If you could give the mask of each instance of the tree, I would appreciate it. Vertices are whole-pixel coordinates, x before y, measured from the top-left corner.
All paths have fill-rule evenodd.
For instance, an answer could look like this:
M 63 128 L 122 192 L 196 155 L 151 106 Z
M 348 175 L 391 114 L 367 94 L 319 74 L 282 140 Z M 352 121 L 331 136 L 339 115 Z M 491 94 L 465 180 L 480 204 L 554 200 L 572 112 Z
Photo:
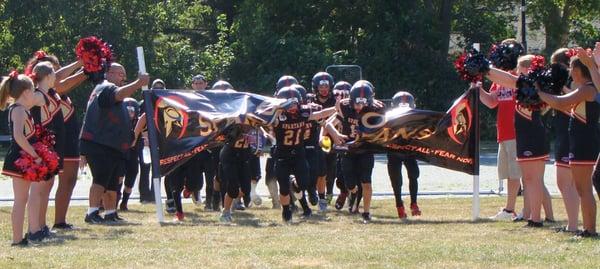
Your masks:
M 545 33 L 545 54 L 549 55 L 555 50 L 561 47 L 567 47 L 572 37 L 576 37 L 579 45 L 586 46 L 590 46 L 591 40 L 600 36 L 597 29 L 590 31 L 590 26 L 592 21 L 597 19 L 600 14 L 600 0 L 532 0 L 529 5 L 529 13 L 533 18 L 533 27 L 539 29 L 543 26 Z

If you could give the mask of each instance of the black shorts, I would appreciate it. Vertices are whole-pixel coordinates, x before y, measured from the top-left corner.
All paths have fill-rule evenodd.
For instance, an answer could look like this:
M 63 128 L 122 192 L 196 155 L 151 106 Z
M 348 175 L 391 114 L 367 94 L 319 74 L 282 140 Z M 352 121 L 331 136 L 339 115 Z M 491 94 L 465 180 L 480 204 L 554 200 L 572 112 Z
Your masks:
M 599 142 L 600 135 L 597 129 L 591 128 L 591 129 L 581 125 L 575 126 L 571 125 L 569 132 L 569 161 L 570 165 L 595 165 L 600 149 L 600 140 Z
M 289 195 L 290 191 L 290 175 L 294 175 L 298 186 L 302 190 L 308 190 L 310 182 L 309 175 L 309 168 L 308 163 L 304 155 L 297 155 L 292 157 L 277 158 L 275 166 L 277 180 L 279 184 L 280 188 L 279 187 L 280 194 L 284 196 Z
M 75 115 L 72 115 L 65 123 L 65 133 L 64 156 L 64 162 L 77 162 L 80 160 L 79 139 L 80 126 Z
M 545 160 L 549 158 L 549 153 L 548 146 L 546 142 L 545 128 L 541 120 L 540 113 L 539 111 L 534 111 L 531 117 L 531 120 L 525 118 L 517 112 L 515 115 L 515 126 L 517 150 L 517 161 L 526 161 Z
M 313 148 L 306 148 L 305 151 L 306 155 L 306 159 L 308 163 L 309 167 L 309 176 L 310 184 L 314 185 L 317 181 L 317 177 L 324 175 L 323 171 L 325 171 L 324 166 L 325 166 L 324 161 L 325 160 L 323 151 L 319 149 Z
M 119 183 L 119 178 L 123 176 L 126 160 L 121 152 L 105 147 L 97 147 L 93 153 L 89 153 L 85 156 L 93 178 L 93 183 L 101 186 L 110 191 L 118 191 Z
M 226 150 L 225 146 L 221 151 L 220 164 L 222 168 L 221 181 L 221 190 L 226 192 L 230 198 L 237 198 L 240 190 L 245 194 L 249 194 L 250 190 L 252 174 L 249 161 L 251 156 L 244 150 Z
M 129 155 L 124 168 L 125 168 L 124 174 L 125 178 L 124 185 L 129 188 L 131 188 L 134 186 L 136 178 L 139 172 L 138 149 L 134 147 L 134 148 L 130 149 L 129 151 Z
M 167 175 L 165 180 L 167 180 L 170 187 L 171 187 L 172 191 L 181 192 L 185 186 L 188 190 L 193 192 L 202 189 L 203 183 L 202 167 L 200 164 L 204 156 L 197 154 L 185 163 L 176 168 L 168 175 Z
M 374 155 L 371 153 L 363 153 L 359 154 L 345 153 L 342 158 L 342 168 L 346 187 L 350 190 L 362 183 L 371 183 L 372 172 L 374 165 Z

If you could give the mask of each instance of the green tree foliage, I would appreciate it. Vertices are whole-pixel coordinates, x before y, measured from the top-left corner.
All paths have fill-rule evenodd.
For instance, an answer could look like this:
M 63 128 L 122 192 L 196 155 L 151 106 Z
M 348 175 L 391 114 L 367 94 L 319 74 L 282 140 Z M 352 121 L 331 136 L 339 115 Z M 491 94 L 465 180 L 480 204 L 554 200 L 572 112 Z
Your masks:
M 600 0 L 533 0 L 529 1 L 529 14 L 533 16 L 534 27 L 539 29 L 543 26 L 546 36 L 545 54 L 549 55 L 555 50 L 559 48 L 568 46 L 570 40 L 577 44 L 581 46 L 591 46 L 593 42 L 600 39 L 600 30 L 594 27 L 591 23 L 595 19 L 597 23 L 600 13 Z
M 486 0 L 426 0 L 404 1 L 352 0 L 201 0 L 84 0 L 78 1 L 56 0 L 0 0 L 0 66 L 5 74 L 12 68 L 22 69 L 25 62 L 35 50 L 43 49 L 58 56 L 65 63 L 75 60 L 74 48 L 79 38 L 95 34 L 112 44 L 117 60 L 126 67 L 129 79 L 134 79 L 138 69 L 135 51 L 136 46 L 144 46 L 148 72 L 155 78 L 162 78 L 169 88 L 189 87 L 189 80 L 194 74 L 202 73 L 210 80 L 227 79 L 239 89 L 271 94 L 278 77 L 287 73 L 296 77 L 309 89 L 311 76 L 331 64 L 357 64 L 363 67 L 363 77 L 375 83 L 377 98 L 390 98 L 397 90 L 408 89 L 416 96 L 418 107 L 443 111 L 468 85 L 459 80 L 452 65 L 455 55 L 447 55 L 452 34 L 461 35 L 460 46 L 479 41 L 485 51 L 496 41 L 515 36 L 515 9 L 518 1 Z M 598 37 L 598 30 L 590 25 L 600 6 L 600 0 L 531 0 L 529 10 L 535 26 L 544 26 L 549 34 L 547 42 L 550 50 L 570 39 L 582 45 Z M 81 113 L 92 85 L 85 84 L 70 95 Z M 483 109 L 483 135 L 490 138 L 494 137 L 493 112 Z

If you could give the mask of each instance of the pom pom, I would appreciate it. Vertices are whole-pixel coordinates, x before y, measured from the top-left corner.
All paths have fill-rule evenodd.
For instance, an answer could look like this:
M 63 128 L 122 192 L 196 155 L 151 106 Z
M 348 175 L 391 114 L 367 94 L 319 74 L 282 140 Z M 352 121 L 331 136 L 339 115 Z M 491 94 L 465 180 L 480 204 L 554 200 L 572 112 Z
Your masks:
M 38 60 L 41 60 L 47 57 L 48 56 L 46 52 L 42 50 L 39 50 L 34 53 L 34 57 Z
M 55 143 L 55 136 L 54 132 L 44 127 L 40 124 L 36 124 L 35 127 L 35 134 L 38 139 L 40 142 L 48 147 L 54 147 Z
M 534 72 L 544 68 L 545 64 L 545 59 L 544 57 L 540 55 L 535 55 L 531 61 L 530 67 L 528 68 L 529 72 Z
M 57 174 L 58 174 L 58 155 L 47 146 L 40 142 L 37 142 L 32 145 L 41 160 L 40 164 L 36 163 L 34 158 L 23 150 L 20 153 L 20 158 L 15 161 L 15 166 L 20 170 L 23 175 L 23 179 L 34 182 L 45 180 L 48 180 Z
M 520 75 L 517 81 L 517 93 L 516 100 L 518 106 L 534 111 L 535 110 L 540 110 L 547 105 L 542 101 L 537 93 L 536 86 L 536 82 L 534 78 L 528 75 Z
M 84 72 L 89 75 L 90 79 L 94 82 L 99 82 L 110 63 L 113 57 L 110 45 L 109 44 L 94 36 L 84 38 L 80 39 L 75 49 L 77 57 L 83 61 Z M 92 75 L 100 72 L 101 75 Z
M 460 76 L 461 79 L 471 82 L 481 81 L 483 77 L 489 70 L 490 63 L 483 54 L 473 49 L 468 53 L 464 53 L 458 57 L 454 64 L 455 67 Z
M 547 106 L 539 97 L 537 90 L 554 95 L 560 95 L 569 78 L 569 72 L 562 64 L 552 64 L 550 67 L 546 68 L 538 66 L 527 75 L 521 75 L 517 81 L 517 103 L 519 106 L 527 108 L 531 110 L 537 110 Z
M 577 55 L 578 54 L 576 49 L 571 48 L 569 49 L 565 52 L 565 54 L 569 59 Z
M 502 43 L 495 45 L 493 45 L 489 55 L 489 58 L 492 64 L 498 68 L 507 71 L 515 69 L 517 66 L 518 59 L 524 52 L 524 48 L 520 44 L 516 43 Z

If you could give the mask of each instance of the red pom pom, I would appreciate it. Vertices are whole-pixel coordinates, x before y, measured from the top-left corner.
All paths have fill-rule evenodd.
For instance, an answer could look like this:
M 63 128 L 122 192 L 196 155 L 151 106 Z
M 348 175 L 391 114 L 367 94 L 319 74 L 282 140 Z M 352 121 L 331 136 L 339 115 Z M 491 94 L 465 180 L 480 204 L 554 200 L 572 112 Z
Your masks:
M 83 61 L 84 69 L 86 72 L 91 73 L 97 72 L 103 69 L 102 63 L 107 63 L 112 61 L 112 53 L 109 45 L 105 42 L 98 38 L 94 36 L 84 38 L 80 39 L 76 47 L 76 53 L 77 57 Z
M 35 56 L 37 60 L 41 60 L 47 57 L 48 56 L 46 52 L 42 50 L 39 50 L 35 52 L 34 55 Z
M 9 74 L 9 78 L 13 79 L 17 79 L 19 74 L 17 70 L 12 70 Z
M 572 48 L 571 48 L 569 49 L 565 52 L 565 54 L 568 58 L 572 58 L 572 57 L 577 55 L 578 53 L 576 52 L 578 51 Z
M 468 56 L 468 52 L 466 52 L 462 54 L 454 61 L 454 66 L 458 73 L 459 73 L 459 77 L 463 80 L 467 81 L 472 82 L 482 81 L 484 75 L 480 74 L 476 75 L 475 76 L 469 73 L 465 67 L 465 63 Z
M 545 64 L 545 59 L 544 57 L 540 55 L 535 55 L 537 56 L 534 56 L 531 62 L 531 64 L 528 70 L 530 72 L 544 68 Z

